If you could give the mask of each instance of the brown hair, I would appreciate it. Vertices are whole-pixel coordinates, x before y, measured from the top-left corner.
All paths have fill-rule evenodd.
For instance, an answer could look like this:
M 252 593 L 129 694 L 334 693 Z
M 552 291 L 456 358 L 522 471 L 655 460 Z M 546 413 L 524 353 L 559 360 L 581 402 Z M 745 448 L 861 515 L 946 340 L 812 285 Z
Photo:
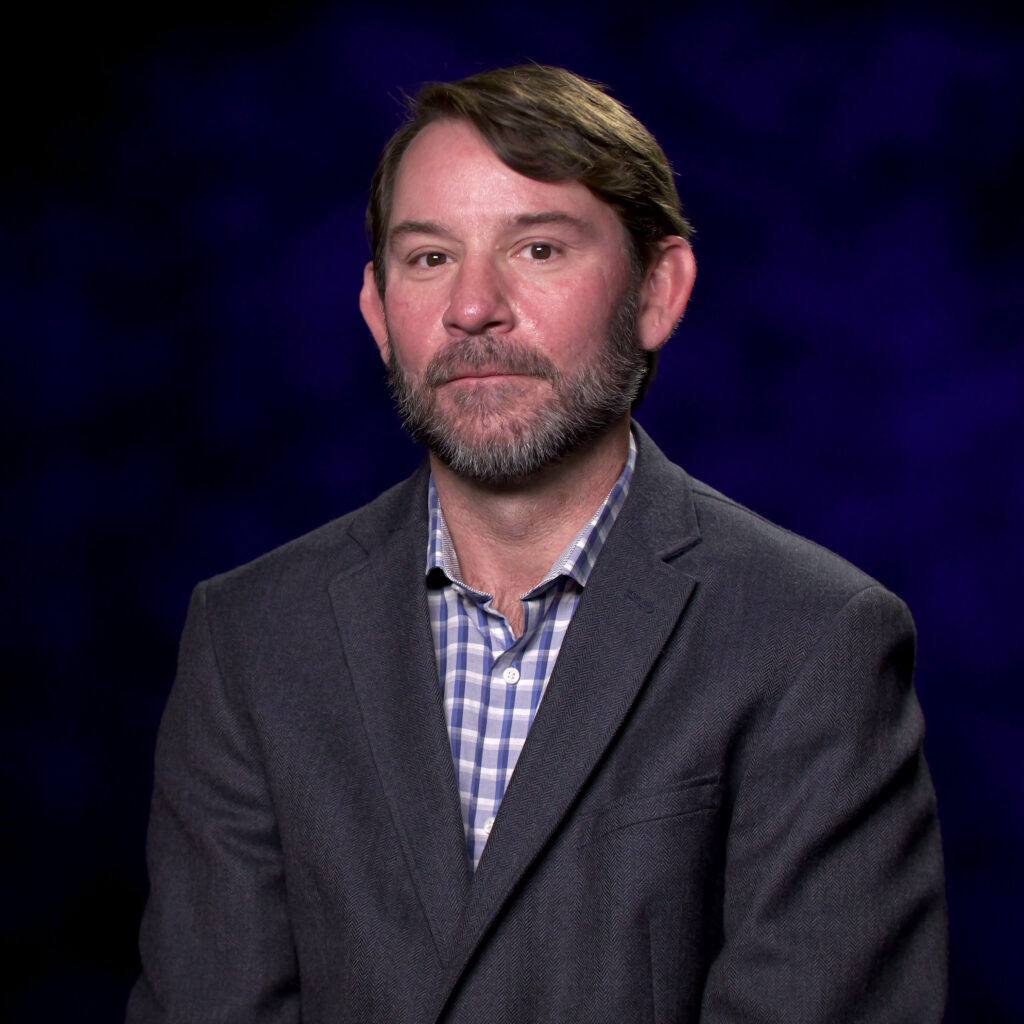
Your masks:
M 480 73 L 454 83 L 429 83 L 410 101 L 407 119 L 387 142 L 372 181 L 366 221 L 378 292 L 384 297 L 386 237 L 398 164 L 414 137 L 430 123 L 450 118 L 471 122 L 501 161 L 517 172 L 539 181 L 577 180 L 617 211 L 630 237 L 634 269 L 641 272 L 648 264 L 658 239 L 670 234 L 689 239 L 693 231 L 682 211 L 669 162 L 651 133 L 620 103 L 608 96 L 602 87 L 561 68 L 531 64 Z

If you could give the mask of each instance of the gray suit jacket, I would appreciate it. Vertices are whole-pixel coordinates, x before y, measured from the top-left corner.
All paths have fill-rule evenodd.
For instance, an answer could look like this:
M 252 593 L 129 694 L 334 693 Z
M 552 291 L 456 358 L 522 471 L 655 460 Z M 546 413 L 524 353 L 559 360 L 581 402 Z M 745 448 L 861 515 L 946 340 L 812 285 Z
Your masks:
M 150 896 L 141 931 L 143 973 L 129 1002 L 128 1022 L 410 1022 L 803 1022 L 940 1020 L 945 997 L 945 919 L 940 844 L 933 792 L 921 750 L 923 722 L 911 683 L 915 631 L 905 606 L 877 583 L 827 551 L 772 525 L 683 473 L 642 434 L 632 489 L 586 588 L 476 874 L 469 871 L 425 597 L 426 468 L 362 509 L 195 590 L 183 638 L 178 673 L 160 730 L 149 842 Z

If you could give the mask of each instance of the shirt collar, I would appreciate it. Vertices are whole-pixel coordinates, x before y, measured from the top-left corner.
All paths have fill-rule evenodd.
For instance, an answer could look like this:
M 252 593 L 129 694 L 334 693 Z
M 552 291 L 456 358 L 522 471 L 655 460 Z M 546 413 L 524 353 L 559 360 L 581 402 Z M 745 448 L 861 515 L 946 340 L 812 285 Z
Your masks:
M 612 527 L 626 499 L 636 463 L 637 446 L 631 430 L 629 440 L 629 450 L 625 466 L 607 496 L 591 518 L 571 540 L 539 583 L 525 597 L 535 593 L 560 576 L 568 576 L 584 587 Z M 467 586 L 462 582 L 457 556 L 443 514 L 431 473 L 428 488 L 428 536 L 426 574 L 438 569 L 451 581 Z

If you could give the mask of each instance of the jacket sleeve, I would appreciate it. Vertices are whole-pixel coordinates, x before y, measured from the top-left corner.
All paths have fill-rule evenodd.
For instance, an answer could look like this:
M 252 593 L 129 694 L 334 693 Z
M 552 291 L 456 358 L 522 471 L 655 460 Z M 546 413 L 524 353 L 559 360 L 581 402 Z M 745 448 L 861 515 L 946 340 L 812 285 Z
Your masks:
M 207 587 L 201 583 L 193 595 L 181 644 L 178 671 L 158 733 L 153 796 L 147 846 L 150 892 L 141 927 L 142 974 L 132 992 L 127 1009 L 127 1024 L 155 1024 L 161 1022 L 276 1024 L 299 1021 L 297 966 L 287 913 L 282 852 L 267 784 L 261 765 L 255 732 L 243 699 L 220 674 L 207 617 Z
M 726 851 L 722 948 L 708 975 L 700 1020 L 706 1024 L 774 1022 L 931 1022 L 943 1019 L 946 985 L 946 926 L 941 847 L 933 789 L 922 752 L 923 719 L 911 684 L 916 634 L 907 608 L 884 588 L 873 586 L 854 594 L 814 644 L 795 678 L 781 692 L 737 787 Z

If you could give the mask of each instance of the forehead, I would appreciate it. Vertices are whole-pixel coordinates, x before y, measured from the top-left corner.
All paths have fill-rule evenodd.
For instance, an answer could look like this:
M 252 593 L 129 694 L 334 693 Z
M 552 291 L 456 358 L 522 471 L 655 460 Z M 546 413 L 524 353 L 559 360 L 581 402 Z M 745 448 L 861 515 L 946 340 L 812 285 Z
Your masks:
M 625 231 L 616 212 L 579 181 L 542 182 L 522 175 L 502 162 L 475 128 L 466 121 L 444 120 L 429 124 L 411 141 L 398 166 L 392 198 L 389 227 L 407 221 L 457 221 L 481 224 L 486 221 L 509 221 L 526 214 L 553 211 L 565 212 L 593 224 L 598 229 L 612 230 L 625 242 Z

